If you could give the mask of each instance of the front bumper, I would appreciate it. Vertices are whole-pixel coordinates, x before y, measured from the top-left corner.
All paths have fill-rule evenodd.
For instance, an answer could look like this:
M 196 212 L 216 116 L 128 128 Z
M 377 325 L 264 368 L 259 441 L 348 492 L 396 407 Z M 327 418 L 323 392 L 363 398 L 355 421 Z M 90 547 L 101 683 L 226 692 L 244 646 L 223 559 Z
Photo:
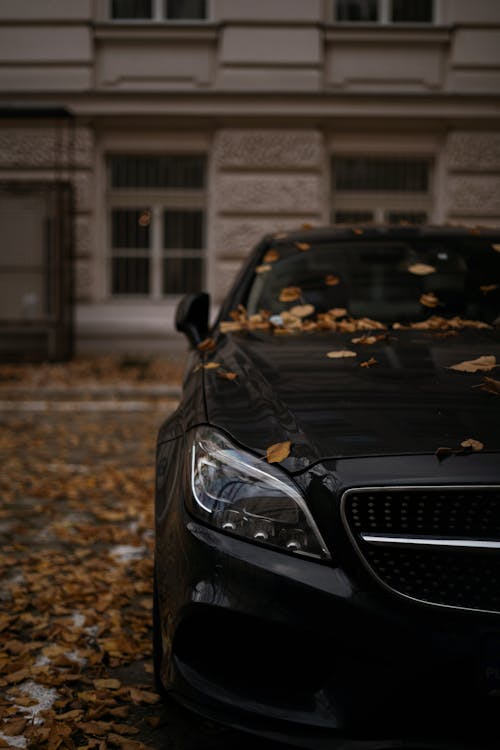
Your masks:
M 498 728 L 499 697 L 486 694 L 482 645 L 497 638 L 500 647 L 499 617 L 462 612 L 449 612 L 404 601 L 378 587 L 366 574 L 281 553 L 224 535 L 193 521 L 180 506 L 166 516 L 157 531 L 156 569 L 164 652 L 162 671 L 164 685 L 179 700 L 204 715 L 227 724 L 306 748 L 431 748 L 489 747 Z

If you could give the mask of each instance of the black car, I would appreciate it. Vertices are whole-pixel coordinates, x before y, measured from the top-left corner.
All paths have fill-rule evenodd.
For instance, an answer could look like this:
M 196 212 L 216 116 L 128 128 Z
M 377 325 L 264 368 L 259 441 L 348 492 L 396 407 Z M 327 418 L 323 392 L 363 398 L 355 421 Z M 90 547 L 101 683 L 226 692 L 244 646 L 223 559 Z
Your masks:
M 192 346 L 181 405 L 160 429 L 157 451 L 154 653 L 157 685 L 188 707 L 215 720 L 296 745 L 315 748 L 478 747 L 492 737 L 495 747 L 500 725 L 500 382 L 496 362 L 500 362 L 500 233 L 483 229 L 396 227 L 304 229 L 265 237 L 250 255 L 220 311 L 216 324 L 210 328 L 208 295 L 187 296 L 179 307 L 176 326 L 186 334 Z

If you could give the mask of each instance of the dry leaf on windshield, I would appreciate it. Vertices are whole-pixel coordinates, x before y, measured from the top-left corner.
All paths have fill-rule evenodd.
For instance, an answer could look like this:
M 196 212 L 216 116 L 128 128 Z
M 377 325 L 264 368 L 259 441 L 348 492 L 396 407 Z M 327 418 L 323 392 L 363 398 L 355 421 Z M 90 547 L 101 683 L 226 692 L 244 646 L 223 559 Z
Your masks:
M 489 377 L 485 376 L 482 383 L 480 385 L 481 390 L 496 395 L 500 396 L 500 381 Z
M 264 265 L 260 265 L 255 268 L 255 273 L 260 274 L 266 273 L 270 271 L 272 267 L 271 265 L 267 264 L 262 264 Z
M 499 288 L 499 284 L 488 284 L 490 285 L 486 285 L 480 286 L 480 288 L 481 292 L 486 295 L 487 294 Z
M 339 285 L 340 281 L 339 277 L 333 274 L 328 274 L 325 278 L 325 284 L 328 286 L 334 286 Z
M 291 315 L 301 318 L 307 317 L 315 312 L 314 306 L 309 304 L 301 305 L 292 307 L 289 311 Z
M 431 274 L 436 272 L 436 268 L 430 265 L 422 263 L 417 263 L 408 267 L 408 271 L 413 274 L 422 276 Z
M 285 232 L 280 232 L 274 235 L 274 239 L 278 240 L 283 239 L 284 239 L 289 235 Z
M 367 360 L 360 363 L 360 367 L 366 368 L 370 368 L 373 366 L 377 364 L 377 362 L 376 358 L 372 357 L 371 358 Z
M 238 378 L 238 374 L 234 372 L 223 370 L 218 370 L 217 375 L 221 378 L 225 379 L 226 380 L 233 381 Z
M 358 353 L 348 350 L 335 350 L 333 351 L 327 352 L 326 356 L 333 359 L 342 358 L 347 358 L 356 357 Z
M 328 310 L 328 315 L 329 315 L 334 318 L 341 318 L 346 316 L 347 314 L 347 309 L 345 308 L 335 308 Z
M 437 297 L 433 292 L 428 292 L 430 293 L 425 293 L 421 295 L 419 300 L 421 304 L 427 307 L 432 308 L 436 307 L 441 303 Z
M 279 298 L 280 302 L 289 302 L 297 300 L 301 297 L 302 291 L 300 287 L 293 286 L 289 287 L 286 287 L 281 290 Z
M 310 250 L 311 247 L 309 243 L 301 242 L 296 242 L 295 244 L 297 248 L 301 251 L 305 251 Z
M 201 351 L 210 351 L 216 348 L 216 343 L 214 339 L 210 337 L 208 337 L 202 341 L 197 345 L 197 349 Z
M 269 249 L 265 254 L 262 259 L 264 264 L 272 263 L 278 260 L 279 260 L 280 256 L 279 252 L 275 249 Z
M 282 461 L 288 457 L 290 453 L 291 445 L 291 441 L 286 441 L 275 444 L 268 447 L 266 452 L 266 456 L 268 463 L 278 463 Z
M 456 364 L 447 368 L 461 372 L 474 373 L 480 371 L 490 371 L 496 367 L 496 357 L 492 355 L 485 355 L 473 360 L 465 361 Z
M 482 451 L 484 447 L 484 443 L 472 438 L 467 439 L 461 442 L 461 447 L 465 449 L 469 449 L 473 452 L 477 452 Z
M 220 324 L 220 329 L 222 333 L 234 332 L 242 330 L 242 326 L 240 322 L 236 321 L 222 321 Z

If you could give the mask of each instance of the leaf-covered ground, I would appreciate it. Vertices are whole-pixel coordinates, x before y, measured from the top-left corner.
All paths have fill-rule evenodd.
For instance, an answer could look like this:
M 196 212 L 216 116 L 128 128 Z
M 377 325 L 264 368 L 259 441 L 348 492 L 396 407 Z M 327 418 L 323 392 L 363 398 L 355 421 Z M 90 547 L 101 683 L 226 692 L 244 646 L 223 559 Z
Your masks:
M 55 750 L 59 748 L 140 750 L 147 747 L 172 749 L 250 747 L 265 745 L 188 715 L 169 701 L 163 706 L 153 688 L 151 657 L 151 610 L 154 449 L 157 428 L 165 415 L 153 409 L 142 413 L 9 413 L 0 419 L 1 504 L 0 523 L 0 747 L 18 747 Z

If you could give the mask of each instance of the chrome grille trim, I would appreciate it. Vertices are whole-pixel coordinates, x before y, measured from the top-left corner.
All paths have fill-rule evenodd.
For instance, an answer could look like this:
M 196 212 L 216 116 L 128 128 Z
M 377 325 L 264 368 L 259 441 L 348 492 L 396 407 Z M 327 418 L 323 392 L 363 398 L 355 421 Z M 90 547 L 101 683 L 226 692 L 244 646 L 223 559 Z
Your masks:
M 368 544 L 396 547 L 412 546 L 416 548 L 422 548 L 431 547 L 457 549 L 500 550 L 500 541 L 459 538 L 438 538 L 419 536 L 382 535 L 364 534 L 360 534 L 361 538 Z
M 342 493 L 340 500 L 340 514 L 343 525 L 356 553 L 364 567 L 375 581 L 384 589 L 399 598 L 424 607 L 444 609 L 454 611 L 466 611 L 478 614 L 499 615 L 500 611 L 496 609 L 475 608 L 429 601 L 423 598 L 418 598 L 397 590 L 384 581 L 376 572 L 365 557 L 349 524 L 346 514 L 346 503 L 351 495 L 368 493 L 418 491 L 422 492 L 457 491 L 482 491 L 489 490 L 500 491 L 500 484 L 464 485 L 460 484 L 446 485 L 423 485 L 413 484 L 411 485 L 387 485 L 356 487 L 349 488 Z

